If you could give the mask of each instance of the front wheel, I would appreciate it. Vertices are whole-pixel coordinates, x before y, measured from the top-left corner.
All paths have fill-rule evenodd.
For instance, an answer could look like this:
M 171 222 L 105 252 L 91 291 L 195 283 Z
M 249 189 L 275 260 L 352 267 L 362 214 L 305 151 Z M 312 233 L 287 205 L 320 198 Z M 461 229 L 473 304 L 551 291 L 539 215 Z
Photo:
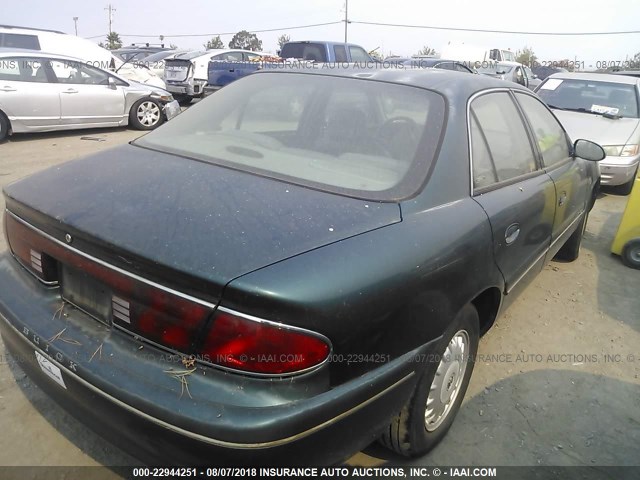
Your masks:
M 130 124 L 135 128 L 141 130 L 151 130 L 156 128 L 162 124 L 164 120 L 163 108 L 161 104 L 155 100 L 150 98 L 143 98 L 135 103 L 131 109 L 130 114 Z
M 635 239 L 628 242 L 624 247 L 622 253 L 622 260 L 625 265 L 631 268 L 640 269 L 640 239 Z
M 409 457 L 419 456 L 429 451 L 440 442 L 451 426 L 463 400 L 472 373 L 479 340 L 479 317 L 474 305 L 468 304 L 463 308 L 440 341 L 433 361 L 426 363 L 422 375 L 410 400 L 393 419 L 380 439 L 384 445 L 402 455 Z

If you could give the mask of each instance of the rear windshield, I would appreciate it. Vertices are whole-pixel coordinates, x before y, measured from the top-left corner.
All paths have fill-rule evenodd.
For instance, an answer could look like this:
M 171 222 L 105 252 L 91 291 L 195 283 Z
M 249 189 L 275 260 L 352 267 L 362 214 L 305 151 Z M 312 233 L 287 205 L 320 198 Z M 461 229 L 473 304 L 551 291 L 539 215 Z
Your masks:
M 326 50 L 324 44 L 308 43 L 288 43 L 283 46 L 280 56 L 285 59 L 292 58 L 312 61 L 321 62 L 327 62 Z
M 298 73 L 265 73 L 256 74 L 235 82 L 197 104 L 162 127 L 135 141 L 137 145 L 337 193 L 363 198 L 385 201 L 395 201 L 412 195 L 422 186 L 437 149 L 443 128 L 445 105 L 443 98 L 437 93 L 414 87 L 360 79 Z
M 638 101 L 635 86 L 621 83 L 588 80 L 547 78 L 537 91 L 538 95 L 550 106 L 557 108 L 601 114 L 606 113 L 631 118 L 638 118 Z

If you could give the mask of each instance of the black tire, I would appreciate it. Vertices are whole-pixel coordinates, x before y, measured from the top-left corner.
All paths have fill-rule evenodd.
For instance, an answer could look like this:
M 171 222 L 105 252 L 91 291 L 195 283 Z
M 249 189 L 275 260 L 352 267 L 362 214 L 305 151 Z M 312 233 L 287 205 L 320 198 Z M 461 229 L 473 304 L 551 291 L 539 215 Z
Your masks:
M 631 268 L 640 269 L 640 239 L 635 239 L 628 242 L 624 247 L 622 253 L 622 260 L 625 265 Z
M 401 455 L 409 457 L 420 456 L 435 447 L 443 438 L 452 424 L 463 400 L 472 373 L 479 340 L 479 317 L 474 305 L 469 304 L 464 307 L 450 326 L 437 347 L 436 355 L 424 364 L 424 370 L 411 399 L 393 419 L 381 438 L 382 444 Z M 436 373 L 444 387 L 445 375 L 448 383 L 445 392 L 449 389 L 450 401 L 439 403 L 445 409 L 427 426 L 426 414 L 432 386 L 436 381 Z M 449 347 L 453 339 L 466 334 L 468 348 L 461 363 L 465 363 L 466 367 L 462 373 L 452 364 L 460 357 L 459 353 L 451 356 Z M 457 389 L 453 388 L 457 384 L 459 385 Z M 457 370 L 458 377 L 454 376 Z M 454 390 L 458 392 L 451 395 Z
M 129 118 L 129 122 L 132 127 L 139 130 L 152 130 L 161 125 L 164 121 L 164 117 L 163 106 L 156 100 L 149 98 L 144 98 L 137 101 L 131 108 Z
M 615 190 L 618 194 L 623 195 L 629 195 L 631 192 L 633 188 L 635 181 L 635 176 L 636 178 L 635 174 L 634 177 L 628 182 L 624 184 L 617 186 Z
M 581 244 L 587 225 L 589 213 L 585 212 L 578 226 L 574 232 L 565 243 L 558 252 L 555 257 L 555 259 L 571 262 L 576 260 L 579 256 Z
M 8 136 L 9 134 L 9 128 L 10 130 L 9 122 L 7 118 L 1 110 L 0 112 L 0 142 L 4 141 Z
M 188 95 L 178 95 L 173 97 L 177 100 L 181 107 L 182 106 L 186 106 L 190 105 L 193 99 L 193 97 Z

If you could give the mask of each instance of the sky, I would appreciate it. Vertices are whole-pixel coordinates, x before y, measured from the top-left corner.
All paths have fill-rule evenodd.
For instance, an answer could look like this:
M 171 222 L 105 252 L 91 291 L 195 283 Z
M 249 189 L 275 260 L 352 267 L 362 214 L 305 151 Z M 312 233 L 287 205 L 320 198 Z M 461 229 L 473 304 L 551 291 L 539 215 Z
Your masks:
M 475 1 L 453 0 L 440 1 L 408 0 L 379 1 L 375 0 L 349 0 L 348 17 L 353 22 L 371 22 L 527 32 L 598 32 L 640 30 L 640 2 L 636 0 L 551 0 L 519 1 L 489 0 Z M 345 0 L 243 0 L 239 2 L 215 0 L 110 0 L 113 7 L 113 30 L 120 34 L 125 44 L 136 42 L 160 43 L 159 36 L 164 35 L 166 44 L 172 43 L 181 48 L 200 48 L 213 34 L 249 30 L 263 30 L 339 21 L 345 18 Z M 640 33 L 619 35 L 583 36 L 560 36 L 484 33 L 366 25 L 351 22 L 348 27 L 348 41 L 362 45 L 367 50 L 379 49 L 385 57 L 390 54 L 411 56 L 427 45 L 441 52 L 449 43 L 518 50 L 530 46 L 540 60 L 557 60 L 567 58 L 583 63 L 585 69 L 595 68 L 604 62 L 623 61 L 640 51 Z M 78 35 L 99 42 L 108 32 L 108 0 L 22 0 L 5 4 L 0 12 L 0 24 L 45 28 L 74 33 L 74 17 L 78 17 Z M 278 35 L 286 33 L 294 40 L 327 40 L 342 41 L 344 37 L 344 23 L 333 25 L 284 31 L 257 33 L 265 51 L 276 52 Z M 171 37 L 185 34 L 204 34 L 197 37 Z M 223 35 L 222 39 L 227 45 L 233 35 Z

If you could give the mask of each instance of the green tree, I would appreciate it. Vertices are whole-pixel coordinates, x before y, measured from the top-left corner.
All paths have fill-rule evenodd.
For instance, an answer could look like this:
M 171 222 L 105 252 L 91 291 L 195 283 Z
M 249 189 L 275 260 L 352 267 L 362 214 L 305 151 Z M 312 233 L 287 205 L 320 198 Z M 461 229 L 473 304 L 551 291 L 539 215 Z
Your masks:
M 207 50 L 214 49 L 223 49 L 226 47 L 225 46 L 221 39 L 219 35 L 215 37 L 214 37 L 205 44 L 203 45 Z
M 243 30 L 235 34 L 229 44 L 229 48 L 236 49 L 242 49 L 254 51 L 262 51 L 262 41 L 258 39 L 256 35 L 245 30 Z
M 100 46 L 109 50 L 115 50 L 121 48 L 123 44 L 119 34 L 115 32 L 112 32 L 106 36 L 106 43 L 100 42 L 99 46 Z
M 437 53 L 435 49 L 425 45 L 416 55 L 419 56 L 433 56 Z
M 282 34 L 284 35 L 279 36 L 277 42 L 278 40 L 278 45 L 280 49 L 284 46 L 284 44 L 290 41 L 290 36 L 286 34 Z
M 532 68 L 537 62 L 537 57 L 531 47 L 526 46 L 520 51 L 516 51 L 516 61 Z

